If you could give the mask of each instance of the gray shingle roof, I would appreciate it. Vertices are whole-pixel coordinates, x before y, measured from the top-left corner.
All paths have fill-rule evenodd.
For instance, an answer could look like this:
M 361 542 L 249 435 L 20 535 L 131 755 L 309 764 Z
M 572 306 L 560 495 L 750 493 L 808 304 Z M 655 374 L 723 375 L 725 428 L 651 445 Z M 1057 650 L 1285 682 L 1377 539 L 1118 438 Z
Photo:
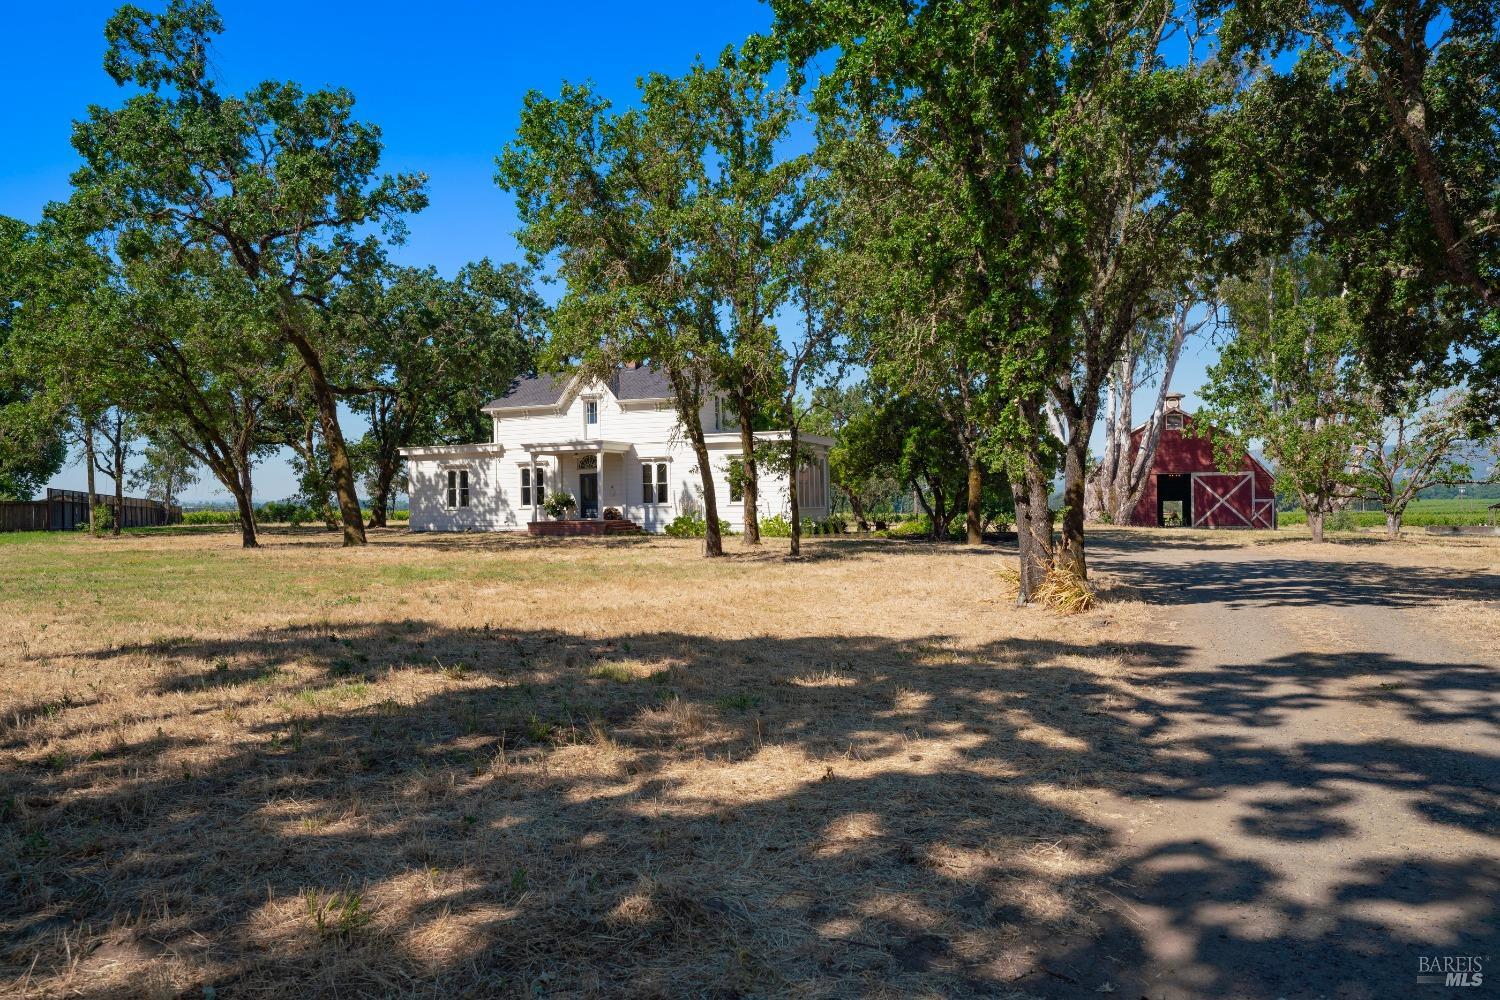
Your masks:
M 523 377 L 513 380 L 504 395 L 486 404 L 485 410 L 502 410 L 552 406 L 560 401 L 570 379 L 571 374 L 542 374 L 537 376 Z M 670 398 L 672 394 L 670 383 L 664 374 L 648 366 L 634 368 L 623 368 L 616 371 L 609 387 L 618 400 L 633 400 Z
M 673 394 L 670 383 L 665 374 L 649 366 L 641 366 L 636 368 L 624 368 L 617 370 L 611 388 L 617 398 L 623 400 L 671 398 Z
M 542 374 L 537 376 L 521 377 L 513 380 L 507 390 L 501 397 L 486 404 L 485 409 L 513 409 L 554 405 L 559 401 L 566 387 L 569 377 L 565 375 Z

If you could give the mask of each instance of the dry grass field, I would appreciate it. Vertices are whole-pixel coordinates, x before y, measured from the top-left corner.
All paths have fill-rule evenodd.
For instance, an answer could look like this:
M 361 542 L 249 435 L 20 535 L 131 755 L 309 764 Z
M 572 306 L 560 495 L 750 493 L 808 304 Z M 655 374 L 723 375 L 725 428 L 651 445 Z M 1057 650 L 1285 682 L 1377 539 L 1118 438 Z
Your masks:
M 703 561 L 696 543 L 657 539 L 554 541 L 378 532 L 367 550 L 344 551 L 324 532 L 270 533 L 262 550 L 242 552 L 230 533 L 209 530 L 96 540 L 62 535 L 0 536 L 0 994 L 8 996 L 802 996 L 1022 995 L 1049 971 L 1037 944 L 1090 939 L 1106 895 L 1123 803 L 1147 794 L 1169 754 L 1150 677 L 1178 652 L 1158 610 L 1107 580 L 1101 605 L 1072 619 L 1013 607 L 1005 582 L 1011 551 L 857 539 L 810 539 L 804 561 L 788 564 L 783 541 Z M 1425 539 L 1316 546 L 1288 533 L 1216 535 L 1207 545 L 1273 546 L 1298 559 L 1361 558 L 1401 566 L 1494 568 L 1500 546 Z M 1500 635 L 1496 601 L 1454 600 L 1438 608 L 1471 643 Z M 1149 545 L 1205 545 L 1203 534 L 1154 533 Z
M 996 990 L 1029 974 L 1028 941 L 1089 932 L 1104 833 L 1095 799 L 1145 760 L 1128 661 L 1145 634 L 1144 607 L 1120 596 L 1073 620 L 1013 608 L 1004 588 L 1005 551 L 880 541 L 812 540 L 805 562 L 786 563 L 783 542 L 707 562 L 694 543 L 658 539 L 558 542 L 380 533 L 366 551 L 343 551 L 323 532 L 269 534 L 264 549 L 244 553 L 228 533 L 138 535 L 110 541 L 55 535 L 0 536 L 0 664 L 0 993 L 13 996 L 224 995 L 905 995 Z

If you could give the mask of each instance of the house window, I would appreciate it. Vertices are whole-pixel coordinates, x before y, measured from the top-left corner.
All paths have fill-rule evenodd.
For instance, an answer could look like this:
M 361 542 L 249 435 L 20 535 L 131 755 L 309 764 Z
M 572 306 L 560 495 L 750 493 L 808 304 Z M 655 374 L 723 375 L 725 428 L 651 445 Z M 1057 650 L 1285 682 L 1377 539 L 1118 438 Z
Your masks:
M 1183 429 L 1183 416 L 1179 413 L 1167 414 L 1165 425 L 1167 430 L 1175 430 L 1179 431 Z
M 532 470 L 528 467 L 524 467 L 520 470 L 521 476 L 521 507 L 532 507 L 533 494 Z M 538 467 L 535 471 L 535 497 L 536 505 L 540 506 L 545 500 L 544 475 L 544 469 Z
M 585 401 L 585 421 L 587 425 L 598 425 L 598 401 L 593 399 Z
M 668 496 L 667 463 L 654 463 L 646 462 L 641 465 L 642 477 L 643 505 L 657 504 L 667 504 Z
M 451 509 L 469 507 L 469 487 L 468 470 L 451 470 L 447 471 L 447 507 Z

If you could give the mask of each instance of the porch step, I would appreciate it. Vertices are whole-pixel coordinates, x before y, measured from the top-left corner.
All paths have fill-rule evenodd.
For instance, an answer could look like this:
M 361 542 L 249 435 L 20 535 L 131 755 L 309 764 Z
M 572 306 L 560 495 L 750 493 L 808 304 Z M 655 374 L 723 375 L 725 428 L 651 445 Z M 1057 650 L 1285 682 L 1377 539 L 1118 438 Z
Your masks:
M 634 521 L 623 519 L 572 519 L 568 520 L 537 521 L 528 523 L 527 530 L 530 535 L 547 537 L 576 536 L 625 535 L 644 533 L 642 527 Z

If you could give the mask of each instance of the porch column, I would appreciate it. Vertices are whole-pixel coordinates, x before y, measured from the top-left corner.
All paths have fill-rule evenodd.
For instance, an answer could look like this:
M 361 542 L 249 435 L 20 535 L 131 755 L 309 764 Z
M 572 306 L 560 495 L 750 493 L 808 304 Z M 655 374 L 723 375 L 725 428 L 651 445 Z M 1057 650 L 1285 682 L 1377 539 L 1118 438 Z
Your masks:
M 537 486 L 537 469 L 535 453 L 531 451 L 529 458 L 531 497 L 531 522 L 538 521 L 537 512 L 539 508 Z
M 596 482 L 597 486 L 596 519 L 603 521 L 604 499 L 604 459 L 605 455 L 602 437 L 598 442 L 596 448 Z

